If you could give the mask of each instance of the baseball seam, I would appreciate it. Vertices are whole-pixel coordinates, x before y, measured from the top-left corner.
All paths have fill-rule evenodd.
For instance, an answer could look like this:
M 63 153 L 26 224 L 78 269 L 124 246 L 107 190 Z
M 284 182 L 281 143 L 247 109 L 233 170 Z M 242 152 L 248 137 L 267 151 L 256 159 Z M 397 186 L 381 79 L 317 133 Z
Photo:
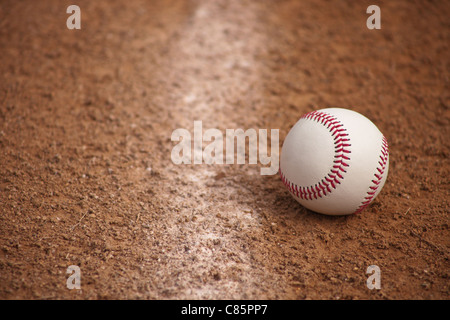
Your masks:
M 328 129 L 334 139 L 335 151 L 333 165 L 330 171 L 320 182 L 310 186 L 304 187 L 298 185 L 288 180 L 282 172 L 280 167 L 280 172 L 281 180 L 291 193 L 301 199 L 308 200 L 312 200 L 324 197 L 332 192 L 332 188 L 336 189 L 337 185 L 341 183 L 340 180 L 344 180 L 344 175 L 347 171 L 346 170 L 349 166 L 348 160 L 350 160 L 349 154 L 352 152 L 347 148 L 351 146 L 350 140 L 342 123 L 335 117 L 326 113 L 318 111 L 313 111 L 302 116 L 301 119 L 306 119 L 318 122 Z
M 389 151 L 387 139 L 383 136 L 382 140 L 381 153 L 379 157 L 381 161 L 378 161 L 379 166 L 376 168 L 376 172 L 374 175 L 375 179 L 372 180 L 372 184 L 369 188 L 369 191 L 367 191 L 366 195 L 358 208 L 354 213 L 355 214 L 359 213 L 365 209 L 373 200 L 385 173 L 386 167 L 388 161 Z

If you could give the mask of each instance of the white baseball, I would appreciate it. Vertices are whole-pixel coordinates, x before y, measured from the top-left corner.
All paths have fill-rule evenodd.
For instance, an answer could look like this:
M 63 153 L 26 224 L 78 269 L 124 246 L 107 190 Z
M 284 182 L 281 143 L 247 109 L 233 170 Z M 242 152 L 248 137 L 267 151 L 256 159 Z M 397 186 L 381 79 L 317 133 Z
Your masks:
M 301 117 L 288 134 L 283 144 L 280 162 L 280 171 L 281 179 L 295 199 L 306 208 L 319 213 L 330 215 L 346 215 L 360 212 L 368 206 L 380 192 L 387 178 L 389 163 L 389 154 L 387 140 L 379 130 L 369 119 L 358 113 L 350 110 L 338 108 L 328 108 L 311 112 Z

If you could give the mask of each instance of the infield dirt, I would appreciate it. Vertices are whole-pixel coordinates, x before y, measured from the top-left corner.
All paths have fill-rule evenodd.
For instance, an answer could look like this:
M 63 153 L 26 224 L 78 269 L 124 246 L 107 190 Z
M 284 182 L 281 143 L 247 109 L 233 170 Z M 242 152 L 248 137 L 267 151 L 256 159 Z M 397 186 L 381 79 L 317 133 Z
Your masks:
M 450 7 L 447 1 L 380 1 L 382 30 L 368 30 L 366 25 L 368 1 L 117 1 L 76 1 L 82 12 L 81 30 L 68 30 L 66 25 L 68 1 L 5 1 L 0 2 L 0 299 L 449 299 L 449 162 L 450 112 L 449 79 Z M 345 107 L 361 113 L 373 121 L 388 139 L 390 150 L 390 170 L 386 185 L 374 203 L 360 214 L 335 218 L 307 211 L 293 199 L 277 175 L 261 176 L 260 165 L 174 165 L 171 160 L 172 131 L 179 128 L 193 129 L 193 121 L 200 119 L 207 128 L 280 129 L 280 147 L 291 126 L 306 112 L 327 107 Z M 81 290 L 68 290 L 66 269 L 72 264 L 81 268 Z M 366 268 L 376 264 L 381 270 L 381 290 L 368 290 Z

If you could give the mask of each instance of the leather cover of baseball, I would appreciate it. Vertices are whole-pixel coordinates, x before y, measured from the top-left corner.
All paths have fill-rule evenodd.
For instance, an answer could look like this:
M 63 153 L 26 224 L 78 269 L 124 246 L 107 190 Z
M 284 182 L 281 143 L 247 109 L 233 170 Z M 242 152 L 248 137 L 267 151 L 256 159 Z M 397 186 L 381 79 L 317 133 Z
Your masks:
M 280 163 L 280 173 L 282 181 L 297 201 L 305 207 L 316 212 L 329 215 L 346 215 L 360 212 L 368 206 L 380 192 L 387 178 L 389 165 L 389 154 L 387 140 L 376 126 L 367 118 L 357 112 L 341 108 L 328 108 L 311 112 L 301 117 L 287 135 L 282 148 Z

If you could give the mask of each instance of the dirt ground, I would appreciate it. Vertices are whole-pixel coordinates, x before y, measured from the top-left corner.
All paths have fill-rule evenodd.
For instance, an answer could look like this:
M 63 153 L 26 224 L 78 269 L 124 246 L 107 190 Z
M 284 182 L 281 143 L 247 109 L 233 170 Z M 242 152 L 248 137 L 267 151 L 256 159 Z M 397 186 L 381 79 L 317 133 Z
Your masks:
M 183 1 L 179 0 L 75 1 L 8 1 L 0 1 L 0 299 L 449 299 L 449 204 L 450 106 L 449 84 L 450 4 L 445 1 Z M 202 119 L 204 128 L 280 129 L 280 147 L 290 128 L 303 113 L 327 107 L 346 107 L 368 116 L 387 137 L 390 147 L 390 170 L 386 185 L 374 203 L 360 214 L 342 217 L 328 217 L 305 210 L 291 196 L 278 175 L 260 176 L 261 165 L 175 165 L 171 159 L 173 129 L 184 128 L 193 133 L 193 121 Z M 367 30 L 367 7 L 376 3 L 381 9 L 382 30 Z M 73 3 L 81 7 L 81 30 L 68 30 L 66 8 Z M 81 290 L 68 290 L 66 269 L 72 264 L 81 267 Z M 368 290 L 366 268 L 376 264 L 381 270 L 381 290 Z

